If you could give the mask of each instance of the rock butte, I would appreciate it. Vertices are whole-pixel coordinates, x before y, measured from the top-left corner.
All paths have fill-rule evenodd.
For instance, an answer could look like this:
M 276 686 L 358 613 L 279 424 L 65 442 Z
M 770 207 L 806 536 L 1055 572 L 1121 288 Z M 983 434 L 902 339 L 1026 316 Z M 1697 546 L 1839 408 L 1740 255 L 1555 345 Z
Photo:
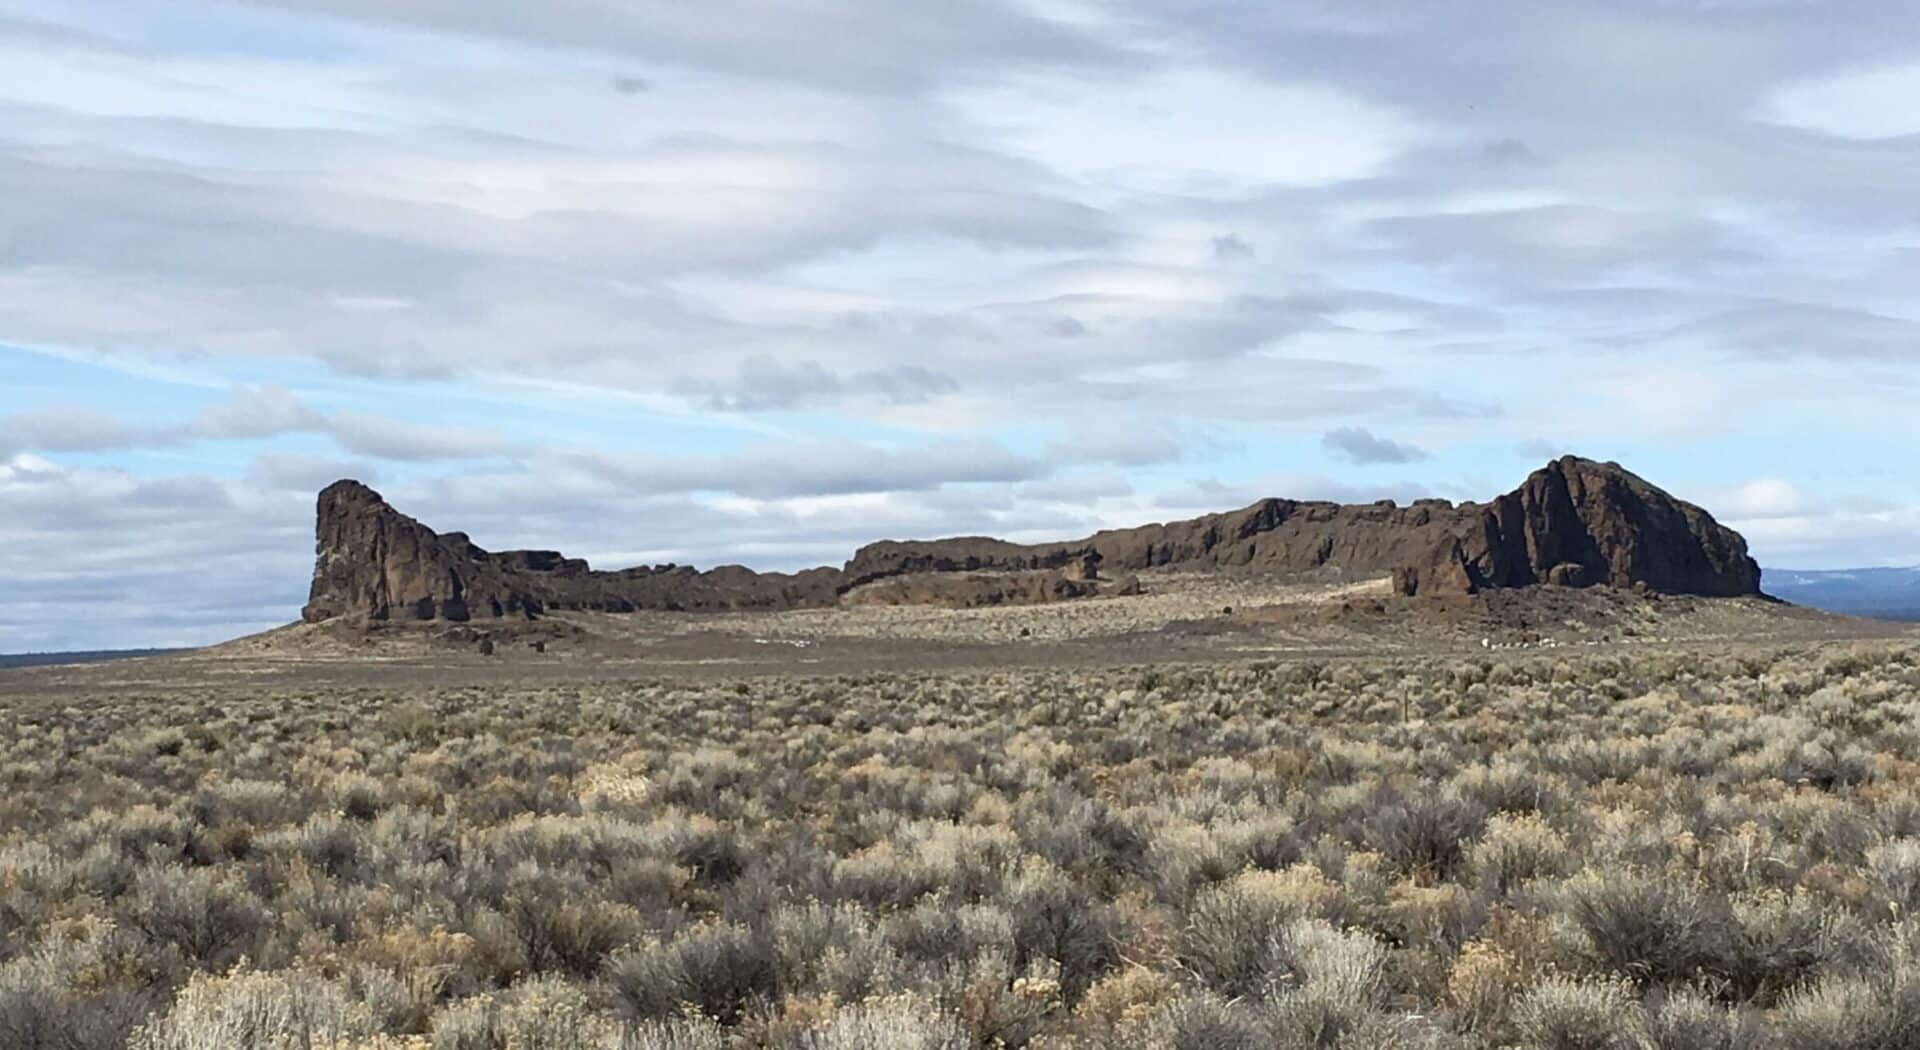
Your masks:
M 549 609 L 706 611 L 830 607 L 843 600 L 959 605 L 1056 600 L 1134 591 L 1133 571 L 1157 567 L 1285 572 L 1335 567 L 1353 574 L 1389 574 L 1402 595 L 1467 594 L 1490 588 L 1599 585 L 1705 596 L 1757 595 L 1761 573 L 1739 534 L 1617 465 L 1567 456 L 1533 473 L 1515 490 L 1484 504 L 1423 500 L 1403 508 L 1390 501 L 1359 505 L 1268 498 L 1239 510 L 1182 521 L 1100 532 L 1080 540 L 1028 545 L 981 537 L 875 542 L 859 549 L 843 567 L 768 574 L 733 565 L 702 571 L 671 565 L 600 571 L 553 551 L 487 551 L 459 532 L 440 534 L 392 508 L 373 490 L 355 481 L 339 481 L 318 494 L 316 566 L 305 621 L 340 618 L 439 620 L 535 616 Z

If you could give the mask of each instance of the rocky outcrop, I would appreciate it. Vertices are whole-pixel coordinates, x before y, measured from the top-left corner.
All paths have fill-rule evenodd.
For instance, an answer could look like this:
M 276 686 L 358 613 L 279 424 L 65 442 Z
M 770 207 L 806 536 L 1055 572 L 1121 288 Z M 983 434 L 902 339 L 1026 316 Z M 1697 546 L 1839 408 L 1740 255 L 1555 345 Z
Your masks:
M 388 506 L 375 491 L 355 481 L 340 481 L 323 490 L 318 497 L 316 562 L 309 601 L 301 614 L 309 623 L 355 613 L 372 619 L 467 620 L 477 612 L 482 616 L 531 615 L 540 611 L 539 598 L 510 578 L 520 568 L 538 566 L 547 571 L 571 571 L 565 560 L 545 552 L 518 552 L 500 559 L 473 545 L 463 533 L 439 534 Z
M 348 615 L 373 620 L 467 620 L 476 618 L 533 617 L 551 608 L 628 612 L 644 609 L 705 611 L 810 607 L 833 604 L 838 598 L 839 570 L 818 569 L 796 574 L 759 573 L 734 565 L 701 572 L 685 566 L 664 565 L 605 572 L 592 570 L 586 561 L 543 550 L 486 551 L 460 532 L 439 534 L 391 507 L 373 490 L 355 481 L 340 481 L 323 490 L 318 497 L 316 562 L 309 600 L 301 615 L 310 623 Z
M 1121 596 L 1141 593 L 1138 577 L 1126 573 L 1114 579 L 1091 574 L 1083 562 L 1060 569 L 1006 572 L 928 572 L 900 575 L 872 581 L 849 590 L 840 597 L 844 605 L 919 606 L 954 608 L 1040 604 L 1097 596 Z
M 1659 592 L 1708 596 L 1759 594 L 1759 571 L 1739 534 L 1717 523 L 1705 510 L 1675 498 L 1617 465 L 1567 456 L 1534 473 L 1517 489 L 1486 504 L 1423 500 L 1403 508 L 1390 501 L 1359 505 L 1267 499 L 1237 511 L 1096 534 L 1084 540 L 1029 546 L 979 538 L 874 544 L 860 550 L 846 568 L 848 580 L 860 583 L 910 571 L 1026 571 L 1055 568 L 1092 555 L 1109 571 L 1132 571 L 1161 566 L 1239 568 L 1268 571 L 1300 571 L 1334 567 L 1354 575 L 1390 574 L 1399 594 L 1457 594 L 1534 585 L 1642 587 Z
M 354 481 L 337 482 L 319 496 L 316 568 L 305 620 L 353 616 L 380 619 L 451 620 L 535 616 L 548 609 L 708 611 L 824 607 L 843 600 L 965 605 L 1057 600 L 1125 591 L 1130 574 L 1157 566 L 1287 572 L 1333 568 L 1353 577 L 1389 575 L 1402 595 L 1461 594 L 1492 588 L 1607 585 L 1704 596 L 1750 595 L 1759 592 L 1759 572 L 1738 533 L 1614 464 L 1565 457 L 1532 474 L 1519 488 L 1486 504 L 1423 500 L 1402 508 L 1389 500 L 1364 506 L 1268 498 L 1236 511 L 1097 534 L 1080 540 L 1028 545 L 981 537 L 874 543 L 861 548 L 845 566 L 784 574 L 725 566 L 703 572 L 673 564 L 603 572 L 553 551 L 487 552 L 462 533 L 439 534 L 390 507 L 377 493 Z
M 1674 497 L 1617 465 L 1567 456 L 1531 474 L 1520 487 L 1483 507 L 1450 536 L 1430 548 L 1426 557 L 1399 567 L 1394 575 L 1396 589 L 1405 594 L 1458 593 L 1533 585 L 1643 587 L 1657 592 L 1722 597 L 1759 594 L 1760 571 L 1738 533 L 1717 523 L 1707 511 Z
M 1333 567 L 1358 575 L 1377 575 L 1424 560 L 1429 551 L 1459 530 L 1472 514 L 1472 504 L 1457 508 L 1443 500 L 1424 500 L 1403 508 L 1389 501 L 1360 505 L 1267 498 L 1240 510 L 1174 522 L 1101 532 L 1085 539 L 1054 544 L 1022 545 L 981 538 L 877 543 L 860 549 L 844 569 L 850 587 L 900 574 L 948 571 L 1031 571 L 1060 568 L 1090 559 L 1107 572 L 1133 572 L 1156 567 L 1217 568 L 1291 572 Z

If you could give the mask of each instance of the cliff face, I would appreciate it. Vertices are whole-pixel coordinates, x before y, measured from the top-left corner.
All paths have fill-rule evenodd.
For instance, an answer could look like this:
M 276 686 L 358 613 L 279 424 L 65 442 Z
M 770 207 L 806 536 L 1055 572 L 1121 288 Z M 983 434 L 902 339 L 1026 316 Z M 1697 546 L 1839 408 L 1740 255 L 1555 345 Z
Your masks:
M 323 490 L 318 497 L 316 563 L 309 601 L 301 615 L 310 622 L 357 613 L 373 619 L 466 620 L 477 612 L 484 616 L 537 613 L 541 605 L 536 597 L 507 578 L 509 567 L 492 563 L 490 556 L 457 532 L 443 536 L 391 508 L 377 493 L 356 481 L 340 481 Z M 529 565 L 541 559 L 532 551 L 521 560 Z
M 839 571 L 821 568 L 798 574 L 758 573 L 733 565 L 702 572 L 681 566 L 642 567 L 611 572 L 594 571 L 584 560 L 567 558 L 554 551 L 526 550 L 491 552 L 474 545 L 464 533 L 439 534 L 388 505 L 376 492 L 355 481 L 340 481 L 323 490 L 318 497 L 316 565 L 309 600 L 301 615 L 309 623 L 350 615 L 375 620 L 467 620 L 475 618 L 532 617 L 548 609 L 585 609 L 621 612 L 649 609 L 709 611 L 762 608 L 795 608 L 834 603 Z
M 1678 499 L 1618 466 L 1568 456 L 1535 472 L 1518 488 L 1481 509 L 1456 532 L 1395 572 L 1396 587 L 1403 593 L 1453 593 L 1533 585 L 1643 587 L 1660 592 L 1722 597 L 1759 594 L 1760 571 L 1739 534 L 1719 524 L 1703 509 Z
M 1054 544 L 1022 545 L 982 538 L 877 543 L 861 548 L 844 569 L 849 586 L 903 573 L 950 571 L 1025 571 L 1056 568 L 1092 554 L 1107 571 L 1134 571 L 1161 566 L 1237 568 L 1290 571 L 1335 566 L 1357 573 L 1385 573 L 1412 562 L 1473 519 L 1470 511 L 1442 501 L 1421 501 L 1405 509 L 1388 502 L 1358 505 L 1266 499 L 1243 509 L 1186 520 L 1097 533 L 1085 539 Z
M 1485 504 L 1424 500 L 1402 508 L 1388 502 L 1365 505 L 1266 499 L 1243 509 L 1184 521 L 1100 532 L 1082 541 L 1028 546 L 981 538 L 871 544 L 861 549 L 844 569 L 849 586 L 913 571 L 1025 571 L 1054 568 L 1091 553 L 1108 570 L 1137 570 L 1159 566 L 1227 567 L 1295 571 L 1335 565 L 1351 573 L 1390 573 L 1402 594 L 1465 593 L 1530 585 L 1644 587 L 1655 591 L 1713 597 L 1759 594 L 1760 571 L 1739 534 L 1719 524 L 1703 509 L 1676 498 L 1617 465 L 1567 456 L 1531 474 L 1520 487 Z
M 337 482 L 319 494 L 316 568 L 305 620 L 353 615 L 376 619 L 454 620 L 535 615 L 546 609 L 677 610 L 791 609 L 834 605 L 849 591 L 884 580 L 901 601 L 923 592 L 951 605 L 985 586 L 929 583 L 940 574 L 1032 574 L 1032 580 L 1091 581 L 1158 566 L 1293 571 L 1332 566 L 1357 575 L 1390 573 L 1401 594 L 1469 593 L 1488 588 L 1607 585 L 1711 596 L 1757 594 L 1760 574 L 1740 535 L 1620 467 L 1566 456 L 1531 475 L 1519 488 L 1484 505 L 1426 500 L 1401 508 L 1390 502 L 1355 506 L 1268 498 L 1243 509 L 1183 521 L 1101 532 L 1078 541 L 1027 545 L 980 537 L 869 544 L 843 566 L 783 575 L 725 566 L 704 572 L 674 565 L 603 572 L 552 551 L 486 552 L 461 533 L 439 534 L 390 507 L 376 492 L 354 481 Z M 1016 588 L 996 600 L 1053 600 L 1116 589 L 1054 585 Z

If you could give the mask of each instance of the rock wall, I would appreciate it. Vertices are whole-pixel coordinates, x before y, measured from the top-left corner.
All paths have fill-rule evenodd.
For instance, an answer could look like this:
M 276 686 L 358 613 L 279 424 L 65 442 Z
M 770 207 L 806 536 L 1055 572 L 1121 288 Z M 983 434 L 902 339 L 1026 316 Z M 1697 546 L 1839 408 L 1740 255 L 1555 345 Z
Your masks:
M 301 615 L 310 622 L 346 615 L 363 615 L 371 619 L 466 620 L 477 614 L 492 617 L 536 614 L 541 602 L 528 589 L 514 585 L 515 563 L 530 564 L 543 560 L 531 551 L 523 558 L 506 557 L 497 562 L 460 533 L 441 535 L 389 507 L 375 491 L 355 481 L 340 481 L 323 490 L 318 497 L 316 562 L 309 601 Z
M 983 538 L 876 543 L 861 548 L 843 570 L 852 586 L 902 573 L 949 571 L 1027 571 L 1057 568 L 1091 556 L 1107 571 L 1132 571 L 1167 566 L 1293 571 L 1335 566 L 1360 574 L 1384 573 L 1414 563 L 1473 519 L 1472 504 L 1458 509 L 1445 501 L 1421 501 L 1403 509 L 1389 502 L 1361 505 L 1267 499 L 1239 510 L 1175 522 L 1099 532 L 1085 539 L 1053 544 L 1021 545 Z
M 1402 508 L 1389 501 L 1363 505 L 1267 499 L 1237 511 L 1170 523 L 1107 531 L 1074 542 L 1026 546 L 979 538 L 873 544 L 860 550 L 844 570 L 851 581 L 864 582 L 911 571 L 1025 571 L 1057 567 L 1091 553 L 1109 570 L 1138 570 L 1160 566 L 1243 568 L 1272 571 L 1298 571 L 1333 566 L 1354 574 L 1391 574 L 1400 594 L 1472 593 L 1482 589 L 1536 585 L 1642 587 L 1661 592 L 1717 597 L 1758 594 L 1760 573 L 1742 538 L 1699 507 L 1679 500 L 1617 465 L 1567 456 L 1533 473 L 1514 491 L 1485 504 L 1424 500 Z
M 532 617 L 552 608 L 627 612 L 645 609 L 704 611 L 787 608 L 831 605 L 837 600 L 840 571 L 820 568 L 797 574 L 757 573 L 739 566 L 725 566 L 704 572 L 672 564 L 605 572 L 592 570 L 586 561 L 539 549 L 491 552 L 474 545 L 464 533 L 439 534 L 391 507 L 373 490 L 355 481 L 340 481 L 321 491 L 317 502 L 316 563 L 309 600 L 301 615 L 309 623 L 350 615 L 373 620 L 467 620 L 475 618 Z
M 1452 536 L 1430 548 L 1425 558 L 1398 567 L 1395 586 L 1403 593 L 1455 593 L 1533 585 L 1643 587 L 1660 592 L 1722 597 L 1759 594 L 1760 572 L 1740 534 L 1717 523 L 1707 511 L 1676 498 L 1618 466 L 1568 456 L 1532 473 L 1520 487 L 1481 509 Z
M 1121 596 L 1141 593 L 1139 578 L 1126 573 L 1117 577 L 1094 577 L 1072 565 L 1066 569 L 1005 572 L 975 572 L 957 571 L 908 573 L 877 580 L 852 588 L 841 595 L 842 605 L 927 606 L 950 608 L 975 608 L 989 606 L 1042 604 L 1096 596 Z
M 1758 594 L 1759 572 L 1739 534 L 1618 466 L 1566 456 L 1531 474 L 1519 488 L 1486 504 L 1423 500 L 1403 508 L 1389 501 L 1364 505 L 1267 499 L 1236 511 L 1101 533 L 1076 541 L 1027 545 L 981 537 L 874 543 L 861 548 L 845 566 L 785 574 L 725 566 L 703 572 L 671 565 L 602 572 L 552 551 L 486 552 L 461 533 L 439 534 L 390 507 L 376 492 L 354 481 L 337 482 L 318 496 L 316 568 L 304 619 L 316 621 L 346 616 L 386 619 L 458 620 L 536 615 L 547 609 L 698 611 L 822 607 L 878 581 L 914 578 L 867 597 L 959 604 L 1061 599 L 1113 591 L 1113 587 L 1067 586 L 1162 566 L 1292 572 L 1333 566 L 1354 575 L 1390 575 L 1402 595 L 1428 595 L 1536 585 L 1642 587 L 1664 592 L 1714 596 Z M 928 583 L 940 574 L 1025 574 L 1013 584 Z

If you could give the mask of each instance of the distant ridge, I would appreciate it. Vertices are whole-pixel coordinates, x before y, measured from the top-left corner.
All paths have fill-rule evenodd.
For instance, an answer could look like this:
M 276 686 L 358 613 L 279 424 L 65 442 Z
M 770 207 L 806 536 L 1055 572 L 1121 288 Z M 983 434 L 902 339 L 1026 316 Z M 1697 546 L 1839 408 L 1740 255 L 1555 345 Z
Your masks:
M 1268 498 L 1236 511 L 1101 533 L 1076 541 L 1024 545 L 985 537 L 880 542 L 861 547 L 843 567 L 772 574 L 729 565 L 702 572 L 672 564 L 601 572 L 552 550 L 487 551 L 459 532 L 440 534 L 391 507 L 377 492 L 353 480 L 336 482 L 317 497 L 316 568 L 303 620 L 316 622 L 339 618 L 442 620 L 535 616 L 550 609 L 695 611 L 827 607 L 859 587 L 896 577 L 1051 573 L 1055 583 L 1023 581 L 1020 589 L 1046 600 L 1101 592 L 1082 583 L 1107 575 L 1157 567 L 1300 571 L 1332 566 L 1356 574 L 1391 574 L 1399 594 L 1464 594 L 1493 588 L 1599 585 L 1708 596 L 1757 595 L 1761 575 L 1739 534 L 1617 465 L 1567 456 L 1534 472 L 1515 490 L 1484 504 L 1423 500 L 1403 508 L 1390 501 L 1359 505 Z
M 1920 621 L 1920 568 L 1874 567 L 1842 570 L 1808 570 L 1774 569 L 1768 572 L 1766 589 L 1770 594 L 1793 603 L 1836 613 L 1902 621 Z
M 0 669 L 81 664 L 166 655 L 190 651 L 182 648 L 159 648 L 153 649 L 69 651 L 5 654 L 0 654 Z

